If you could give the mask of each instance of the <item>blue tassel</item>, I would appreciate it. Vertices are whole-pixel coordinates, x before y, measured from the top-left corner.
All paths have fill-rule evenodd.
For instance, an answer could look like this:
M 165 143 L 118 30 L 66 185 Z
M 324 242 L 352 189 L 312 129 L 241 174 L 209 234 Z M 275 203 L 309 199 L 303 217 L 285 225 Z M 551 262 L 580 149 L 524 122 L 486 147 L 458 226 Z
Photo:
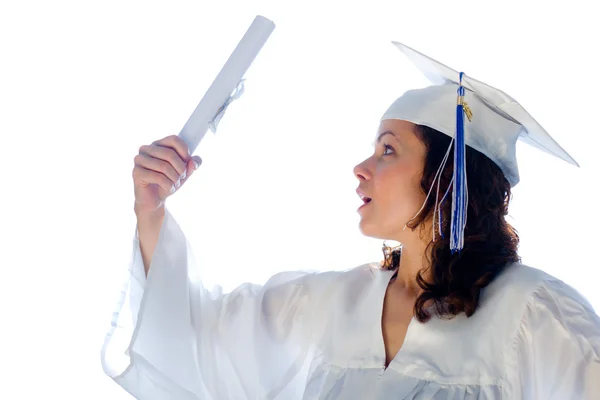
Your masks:
M 466 225 L 468 195 L 467 189 L 465 159 L 466 153 L 464 134 L 464 88 L 462 84 L 463 73 L 461 71 L 458 92 L 458 98 L 456 110 L 457 121 L 456 126 L 455 145 L 454 158 L 453 181 L 451 228 L 450 249 L 453 254 L 462 250 L 464 243 L 464 233 Z

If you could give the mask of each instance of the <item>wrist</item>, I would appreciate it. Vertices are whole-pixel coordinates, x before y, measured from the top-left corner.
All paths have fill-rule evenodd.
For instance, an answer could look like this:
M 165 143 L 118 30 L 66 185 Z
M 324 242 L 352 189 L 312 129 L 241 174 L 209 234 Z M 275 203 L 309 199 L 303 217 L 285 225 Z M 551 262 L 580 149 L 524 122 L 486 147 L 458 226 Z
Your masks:
M 152 210 L 148 210 L 147 208 L 140 207 L 137 203 L 134 207 L 134 211 L 136 215 L 138 222 L 150 223 L 162 221 L 164 217 L 165 213 L 165 209 L 164 205 Z

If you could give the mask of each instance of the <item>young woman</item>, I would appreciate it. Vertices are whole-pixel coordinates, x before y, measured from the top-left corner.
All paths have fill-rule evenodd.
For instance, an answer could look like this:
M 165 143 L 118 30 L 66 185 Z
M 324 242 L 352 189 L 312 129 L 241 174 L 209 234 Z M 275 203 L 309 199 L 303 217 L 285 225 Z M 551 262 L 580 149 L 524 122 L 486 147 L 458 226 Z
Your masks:
M 401 248 L 384 248 L 384 261 L 341 271 L 318 273 L 284 272 L 273 277 L 263 286 L 246 284 L 227 294 L 207 290 L 194 275 L 194 264 L 186 238 L 164 205 L 167 198 L 186 182 L 201 163 L 177 136 L 171 136 L 139 149 L 133 172 L 138 228 L 126 291 L 102 351 L 105 372 L 138 399 L 600 399 L 600 319 L 586 300 L 570 286 L 537 269 L 520 264 L 517 232 L 505 221 L 512 187 L 519 181 L 514 147 L 519 138 L 570 162 L 575 162 L 515 100 L 498 90 L 463 75 L 399 43 L 395 44 L 433 82 L 433 86 L 408 92 L 394 102 L 381 119 L 372 156 L 355 167 L 359 195 L 362 199 L 360 229 L 366 236 L 399 241 Z

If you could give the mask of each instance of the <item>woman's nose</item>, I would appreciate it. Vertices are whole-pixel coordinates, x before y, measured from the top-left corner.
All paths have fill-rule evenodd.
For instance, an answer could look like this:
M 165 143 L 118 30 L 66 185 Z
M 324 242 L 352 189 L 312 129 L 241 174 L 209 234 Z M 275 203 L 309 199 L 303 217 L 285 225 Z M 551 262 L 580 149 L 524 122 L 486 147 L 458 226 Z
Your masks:
M 358 181 L 368 180 L 371 178 L 371 174 L 366 166 L 367 159 L 361 163 L 355 166 L 354 169 L 354 175 L 360 180 Z

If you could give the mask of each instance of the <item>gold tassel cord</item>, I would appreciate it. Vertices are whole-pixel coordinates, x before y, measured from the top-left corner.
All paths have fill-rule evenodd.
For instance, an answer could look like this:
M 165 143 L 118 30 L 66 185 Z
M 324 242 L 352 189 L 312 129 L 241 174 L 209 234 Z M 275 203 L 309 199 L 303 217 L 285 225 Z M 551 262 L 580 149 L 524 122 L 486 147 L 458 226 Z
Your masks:
M 464 109 L 465 114 L 470 122 L 472 122 L 472 115 L 473 117 L 472 111 L 468 105 L 469 104 L 465 101 L 462 101 L 463 111 Z

